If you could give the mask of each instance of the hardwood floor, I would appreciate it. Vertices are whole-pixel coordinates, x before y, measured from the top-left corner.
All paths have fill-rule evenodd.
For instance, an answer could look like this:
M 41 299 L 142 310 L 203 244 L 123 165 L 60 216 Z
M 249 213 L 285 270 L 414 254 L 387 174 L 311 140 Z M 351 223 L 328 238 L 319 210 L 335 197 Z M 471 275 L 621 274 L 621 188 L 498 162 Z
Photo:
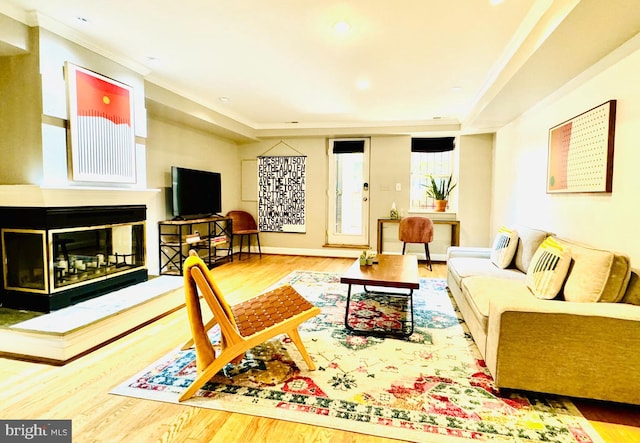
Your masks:
M 2 419 L 73 419 L 73 442 L 275 442 L 393 442 L 393 440 L 325 428 L 251 416 L 109 395 L 108 391 L 128 377 L 184 342 L 189 333 L 185 310 L 181 309 L 77 360 L 61 367 L 0 358 L 0 387 L 3 393 L 0 415 Z M 262 260 L 256 256 L 217 267 L 213 271 L 221 288 L 231 301 L 254 295 L 296 269 L 341 272 L 352 263 L 353 259 L 263 255 Z M 640 442 L 640 408 L 594 402 L 576 402 L 607 443 Z M 446 269 L 443 264 L 435 264 L 432 273 L 421 263 L 420 276 L 445 278 Z

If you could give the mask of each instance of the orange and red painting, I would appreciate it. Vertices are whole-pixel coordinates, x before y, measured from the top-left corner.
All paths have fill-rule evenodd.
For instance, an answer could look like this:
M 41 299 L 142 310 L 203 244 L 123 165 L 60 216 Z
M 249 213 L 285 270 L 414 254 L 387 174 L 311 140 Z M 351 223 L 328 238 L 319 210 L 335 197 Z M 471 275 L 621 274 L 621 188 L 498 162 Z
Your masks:
M 108 182 L 135 183 L 135 139 L 133 123 L 133 90 L 129 86 L 89 70 L 67 63 L 67 76 L 69 92 L 69 106 L 71 161 L 73 170 L 73 179 L 80 181 Z

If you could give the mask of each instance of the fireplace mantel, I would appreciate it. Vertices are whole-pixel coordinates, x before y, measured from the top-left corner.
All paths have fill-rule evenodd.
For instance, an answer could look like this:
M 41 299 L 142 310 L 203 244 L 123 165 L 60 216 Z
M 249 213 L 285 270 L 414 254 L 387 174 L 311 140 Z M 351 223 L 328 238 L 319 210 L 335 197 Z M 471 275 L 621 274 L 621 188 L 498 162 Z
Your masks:
M 161 189 L 145 189 L 112 187 L 108 188 L 96 187 L 43 187 L 36 185 L 0 185 L 0 206 L 50 207 L 67 206 L 125 205 L 140 204 L 147 204 L 153 197 L 159 193 Z

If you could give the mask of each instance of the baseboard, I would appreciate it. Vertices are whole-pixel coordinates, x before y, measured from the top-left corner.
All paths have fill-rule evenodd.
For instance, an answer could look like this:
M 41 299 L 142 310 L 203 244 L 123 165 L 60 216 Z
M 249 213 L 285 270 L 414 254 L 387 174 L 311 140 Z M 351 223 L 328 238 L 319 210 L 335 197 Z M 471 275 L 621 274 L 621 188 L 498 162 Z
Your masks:
M 290 255 L 303 256 L 330 257 L 345 258 L 358 258 L 363 249 L 337 248 L 326 247 L 321 249 L 286 248 L 262 246 L 262 254 Z M 435 262 L 442 261 L 442 262 L 446 261 L 446 254 L 431 254 L 431 259 Z M 419 260 L 427 260 L 424 252 L 420 253 L 415 253 Z M 390 254 L 395 254 L 393 253 L 386 252 Z

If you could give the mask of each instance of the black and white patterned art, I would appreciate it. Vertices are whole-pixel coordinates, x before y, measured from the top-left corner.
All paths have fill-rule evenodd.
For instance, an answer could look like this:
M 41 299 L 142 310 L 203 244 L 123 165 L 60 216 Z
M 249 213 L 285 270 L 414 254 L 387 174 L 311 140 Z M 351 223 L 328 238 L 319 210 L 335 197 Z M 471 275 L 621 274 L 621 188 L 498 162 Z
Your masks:
M 259 191 L 258 200 L 258 222 L 260 231 L 271 232 L 287 232 L 304 233 L 306 229 L 305 213 L 306 197 L 306 156 L 261 156 L 258 163 L 258 187 Z

